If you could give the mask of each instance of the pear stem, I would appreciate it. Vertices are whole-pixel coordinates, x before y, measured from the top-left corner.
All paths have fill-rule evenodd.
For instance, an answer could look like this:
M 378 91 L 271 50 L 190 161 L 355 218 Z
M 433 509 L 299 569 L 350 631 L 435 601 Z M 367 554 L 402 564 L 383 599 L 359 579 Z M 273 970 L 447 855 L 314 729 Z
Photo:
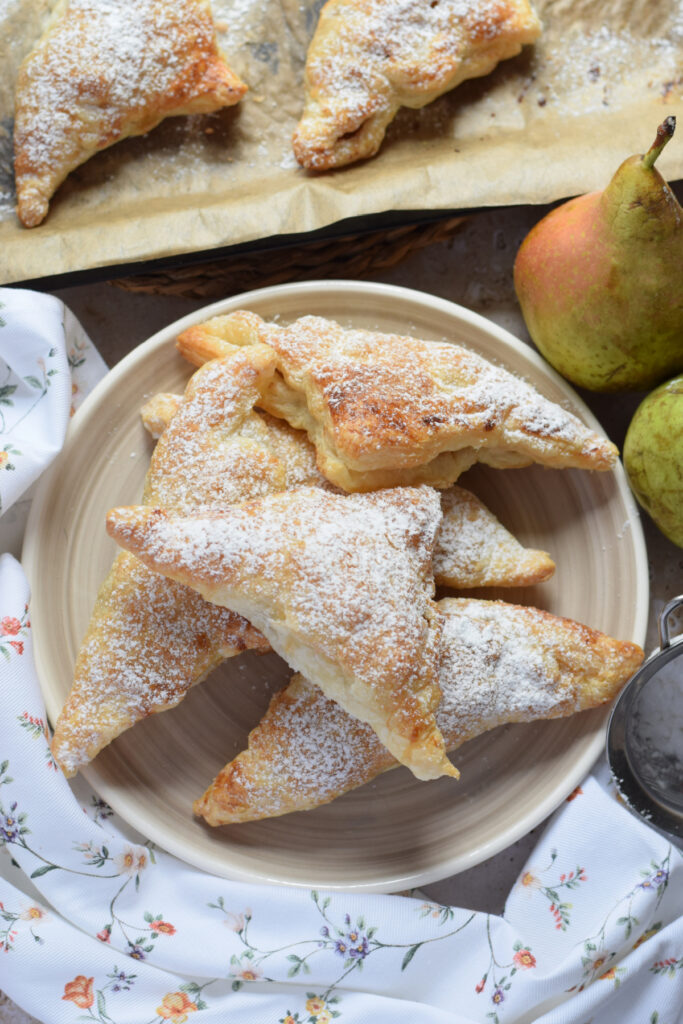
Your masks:
M 642 159 L 643 166 L 648 169 L 651 169 L 665 146 L 673 136 L 676 125 L 676 120 L 675 116 L 668 116 L 658 128 L 655 140 L 651 147 Z

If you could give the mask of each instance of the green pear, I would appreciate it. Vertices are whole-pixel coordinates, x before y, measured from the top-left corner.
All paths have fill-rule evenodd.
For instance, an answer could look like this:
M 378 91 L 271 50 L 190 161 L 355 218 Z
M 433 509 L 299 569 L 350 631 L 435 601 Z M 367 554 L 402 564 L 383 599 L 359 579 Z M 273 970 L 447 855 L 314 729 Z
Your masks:
M 638 407 L 628 429 L 624 444 L 623 459 L 631 487 L 637 499 L 664 534 L 678 546 L 683 547 L 683 375 L 679 375 L 651 392 Z
M 645 390 L 683 369 L 683 210 L 654 163 L 675 130 L 675 117 L 668 117 L 658 129 L 654 144 L 644 156 L 635 155 L 623 162 L 605 190 L 581 196 L 556 207 L 530 231 L 518 251 L 514 268 L 515 288 L 531 338 L 545 358 L 568 380 L 594 391 Z

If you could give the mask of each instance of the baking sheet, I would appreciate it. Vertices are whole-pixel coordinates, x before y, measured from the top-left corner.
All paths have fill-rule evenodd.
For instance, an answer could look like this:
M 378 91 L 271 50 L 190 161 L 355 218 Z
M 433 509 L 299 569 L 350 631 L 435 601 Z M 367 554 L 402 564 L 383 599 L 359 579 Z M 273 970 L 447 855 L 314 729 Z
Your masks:
M 605 0 L 540 0 L 536 5 L 544 25 L 543 39 L 484 78 L 467 82 L 421 111 L 402 110 L 391 127 L 378 157 L 321 175 L 298 168 L 289 142 L 302 106 L 303 64 L 322 0 L 212 0 L 220 44 L 230 64 L 249 86 L 247 97 L 236 107 L 211 115 L 169 119 L 146 136 L 124 141 L 97 155 L 70 175 L 53 200 L 47 220 L 38 228 L 24 229 L 15 216 L 11 145 L 13 88 L 19 63 L 35 42 L 54 0 L 0 0 L 0 273 L 1 284 L 215 249 L 275 236 L 311 232 L 347 218 L 389 211 L 452 210 L 550 201 L 604 186 L 622 159 L 649 147 L 657 126 L 667 114 L 683 114 L 683 0 Z M 670 181 L 683 177 L 683 123 L 657 164 Z

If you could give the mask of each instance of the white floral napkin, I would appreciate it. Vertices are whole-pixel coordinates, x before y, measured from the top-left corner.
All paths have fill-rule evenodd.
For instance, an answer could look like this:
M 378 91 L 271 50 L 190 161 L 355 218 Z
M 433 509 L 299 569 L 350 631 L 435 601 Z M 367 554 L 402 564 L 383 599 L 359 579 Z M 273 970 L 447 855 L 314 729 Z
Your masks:
M 52 1024 L 88 1021 L 103 1024 L 180 1024 L 193 1019 L 235 1024 L 441 1024 L 571 1024 L 678 1024 L 683 1006 L 683 860 L 680 851 L 625 811 L 608 787 L 590 777 L 557 812 L 511 892 L 502 918 L 401 896 L 340 894 L 234 883 L 190 868 L 136 834 L 81 782 L 67 783 L 50 757 L 46 716 L 33 663 L 29 591 L 21 565 L 6 553 L 0 557 L 0 989 L 39 1020 Z M 77 373 L 98 377 L 102 362 L 57 300 L 20 291 L 0 290 L 0 498 L 6 511 L 62 444 Z

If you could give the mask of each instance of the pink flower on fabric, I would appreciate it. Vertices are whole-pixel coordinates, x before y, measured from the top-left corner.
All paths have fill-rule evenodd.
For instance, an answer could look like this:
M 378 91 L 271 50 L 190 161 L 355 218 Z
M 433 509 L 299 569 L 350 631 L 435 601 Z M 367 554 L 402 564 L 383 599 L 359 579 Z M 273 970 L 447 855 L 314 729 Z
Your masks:
M 174 935 L 176 932 L 176 928 L 170 923 L 159 919 L 152 922 L 150 926 L 152 930 L 163 934 Z
M 16 617 L 10 616 L 6 616 L 0 620 L 0 635 L 15 636 L 21 631 L 21 622 Z
M 517 951 L 513 957 L 514 962 L 518 968 L 525 969 L 530 969 L 536 967 L 536 960 L 530 950 L 525 948 Z

